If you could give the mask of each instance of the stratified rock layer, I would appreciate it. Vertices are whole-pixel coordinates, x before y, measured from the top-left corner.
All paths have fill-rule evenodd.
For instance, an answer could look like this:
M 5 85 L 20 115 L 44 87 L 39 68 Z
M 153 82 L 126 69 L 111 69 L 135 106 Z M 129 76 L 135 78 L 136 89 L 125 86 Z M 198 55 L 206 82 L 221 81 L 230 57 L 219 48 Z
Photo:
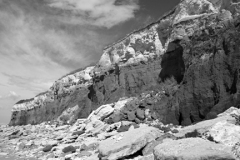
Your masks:
M 154 90 L 162 94 L 152 102 L 147 102 L 152 113 L 155 113 L 155 118 L 159 118 L 162 122 L 186 125 L 205 119 L 213 118 L 220 113 L 232 106 L 238 107 L 240 98 L 239 93 L 240 39 L 240 29 L 239 0 L 184 0 L 171 11 L 156 22 L 140 30 L 134 32 L 130 34 L 122 40 L 106 48 L 100 60 L 97 65 L 67 76 L 55 82 L 49 91 L 37 96 L 33 99 L 21 101 L 14 106 L 10 125 L 34 124 L 55 119 L 59 119 L 63 121 L 73 121 L 78 118 L 85 118 L 95 109 L 102 105 L 115 102 L 122 97 L 127 97 L 136 96 L 146 91 Z M 137 115 L 129 113 L 129 117 L 140 119 L 144 118 L 141 110 L 138 110 Z

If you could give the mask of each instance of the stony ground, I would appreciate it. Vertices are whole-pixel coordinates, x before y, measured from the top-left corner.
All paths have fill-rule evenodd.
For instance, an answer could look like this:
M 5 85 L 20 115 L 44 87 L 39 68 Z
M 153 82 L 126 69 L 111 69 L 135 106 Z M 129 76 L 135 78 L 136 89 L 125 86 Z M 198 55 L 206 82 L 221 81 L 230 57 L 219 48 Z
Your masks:
M 121 121 L 110 124 L 105 123 L 104 120 L 110 112 L 104 106 L 94 112 L 86 119 L 80 119 L 72 125 L 60 125 L 55 122 L 47 122 L 37 125 L 15 126 L 10 127 L 2 125 L 0 131 L 0 156 L 12 156 L 34 158 L 38 159 L 83 160 L 92 160 L 103 159 L 111 160 L 124 159 L 147 160 L 163 160 L 184 159 L 182 160 L 223 159 L 228 160 L 239 159 L 240 154 L 240 128 L 239 124 L 240 111 L 236 108 L 231 108 L 216 118 L 211 120 L 201 122 L 191 126 L 183 127 L 171 125 L 164 125 L 157 120 L 143 123 L 137 123 L 130 121 Z

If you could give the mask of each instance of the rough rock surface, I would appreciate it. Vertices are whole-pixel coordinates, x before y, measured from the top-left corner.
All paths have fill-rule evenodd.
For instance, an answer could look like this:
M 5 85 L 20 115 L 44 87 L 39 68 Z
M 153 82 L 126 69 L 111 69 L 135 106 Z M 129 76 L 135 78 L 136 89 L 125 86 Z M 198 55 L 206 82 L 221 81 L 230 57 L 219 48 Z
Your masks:
M 34 157 L 38 159 L 58 159 L 77 160 L 82 159 L 86 160 L 109 159 L 147 160 L 162 159 L 240 159 L 240 102 L 240 85 L 239 81 L 240 63 L 240 0 L 182 0 L 176 7 L 157 21 L 143 28 L 128 35 L 123 39 L 105 48 L 99 62 L 95 65 L 65 76 L 56 81 L 48 91 L 40 94 L 31 99 L 18 101 L 13 107 L 11 120 L 8 126 L 0 126 L 0 156 L 6 156 L 12 154 L 22 157 Z
M 135 153 L 145 146 L 150 142 L 156 139 L 162 135 L 162 133 L 158 129 L 151 127 L 139 127 L 141 128 L 130 130 L 132 131 L 121 133 L 114 136 L 116 137 L 109 138 L 101 142 L 100 141 L 99 150 L 99 156 L 103 159 L 114 160 L 126 157 Z
M 158 160 L 211 160 L 235 160 L 235 158 L 231 153 L 231 149 L 223 145 L 214 143 L 200 138 L 186 138 L 188 139 L 174 140 L 167 140 L 161 144 L 157 146 L 154 150 L 155 159 Z
M 183 127 L 170 124 L 165 125 L 158 120 L 152 120 L 145 119 L 138 124 L 134 121 L 130 121 L 119 119 L 119 121 L 114 123 L 107 123 L 110 117 L 114 115 L 117 116 L 116 111 L 123 111 L 136 102 L 130 104 L 134 98 L 123 99 L 114 104 L 103 105 L 93 112 L 85 119 L 79 119 L 72 125 L 61 125 L 58 121 L 46 122 L 36 125 L 14 126 L 0 126 L 0 160 L 3 157 L 12 158 L 8 156 L 15 155 L 26 159 L 31 157 L 43 160 L 99 160 L 108 159 L 145 160 L 168 159 L 235 159 L 240 159 L 240 145 L 239 143 L 240 135 L 238 131 L 240 123 L 240 109 L 232 107 L 214 119 L 197 123 L 191 126 Z
M 133 32 L 118 42 L 105 48 L 102 56 L 96 65 L 66 76 L 56 81 L 49 90 L 31 99 L 19 101 L 13 108 L 10 125 L 35 124 L 56 119 L 66 122 L 72 123 L 79 118 L 85 118 L 95 109 L 104 104 L 109 104 L 115 102 L 122 97 L 131 97 L 141 94 L 142 92 L 154 90 L 159 93 L 158 98 L 149 103 L 145 103 L 151 112 L 154 113 L 153 117 L 159 119 L 164 123 L 171 123 L 184 125 L 188 125 L 206 119 L 215 118 L 220 113 L 232 106 L 238 107 L 240 98 L 239 93 L 240 40 L 239 39 L 240 24 L 239 11 L 239 0 L 184 0 L 172 10 L 157 21 L 140 30 Z M 144 116 L 138 111 L 137 116 L 135 120 L 139 122 Z M 135 118 L 133 114 L 129 118 Z

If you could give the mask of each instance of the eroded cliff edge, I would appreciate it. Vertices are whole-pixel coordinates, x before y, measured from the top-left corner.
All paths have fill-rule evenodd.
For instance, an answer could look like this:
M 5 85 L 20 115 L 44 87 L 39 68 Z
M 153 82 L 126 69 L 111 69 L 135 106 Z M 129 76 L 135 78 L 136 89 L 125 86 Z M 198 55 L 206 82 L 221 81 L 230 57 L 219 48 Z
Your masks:
M 48 91 L 28 100 L 23 100 L 14 105 L 11 118 L 10 125 L 14 125 L 35 124 L 60 118 L 64 112 L 72 112 L 73 118 L 74 119 L 87 117 L 93 110 L 104 104 L 116 102 L 119 98 L 137 96 L 143 92 L 152 90 L 163 93 L 149 108 L 162 122 L 186 125 L 205 119 L 212 118 L 232 106 L 238 106 L 240 98 L 239 91 L 240 42 L 240 5 L 238 0 L 183 0 L 180 4 L 167 14 L 157 21 L 140 30 L 134 32 L 118 42 L 105 48 L 103 55 L 96 66 L 88 67 L 81 71 L 62 78 L 56 81 Z

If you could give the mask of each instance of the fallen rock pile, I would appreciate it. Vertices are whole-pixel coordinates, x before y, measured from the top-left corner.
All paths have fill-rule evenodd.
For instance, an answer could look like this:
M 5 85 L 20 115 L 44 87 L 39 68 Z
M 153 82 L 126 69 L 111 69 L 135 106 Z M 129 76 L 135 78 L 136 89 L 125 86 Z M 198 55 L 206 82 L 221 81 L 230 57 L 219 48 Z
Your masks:
M 136 123 L 135 121 L 123 120 L 113 123 L 107 123 L 107 119 L 115 113 L 123 108 L 126 103 L 122 103 L 123 107 L 119 107 L 121 101 L 119 101 L 116 109 L 114 104 L 104 105 L 92 112 L 87 119 L 78 119 L 74 125 L 64 125 L 58 126 L 58 124 L 53 122 L 47 122 L 37 125 L 15 126 L 1 126 L 0 133 L 0 156 L 15 155 L 22 157 L 32 157 L 44 160 L 66 160 L 95 160 L 99 159 L 104 160 L 132 159 L 137 160 L 168 160 L 181 159 L 185 160 L 220 159 L 232 160 L 240 157 L 240 145 L 239 141 L 240 137 L 240 127 L 236 118 L 240 116 L 240 109 L 232 107 L 228 110 L 214 119 L 200 122 L 194 125 L 185 127 L 170 125 L 164 125 L 160 122 L 156 120 L 149 121 L 145 123 Z M 123 102 L 130 102 L 126 98 Z

